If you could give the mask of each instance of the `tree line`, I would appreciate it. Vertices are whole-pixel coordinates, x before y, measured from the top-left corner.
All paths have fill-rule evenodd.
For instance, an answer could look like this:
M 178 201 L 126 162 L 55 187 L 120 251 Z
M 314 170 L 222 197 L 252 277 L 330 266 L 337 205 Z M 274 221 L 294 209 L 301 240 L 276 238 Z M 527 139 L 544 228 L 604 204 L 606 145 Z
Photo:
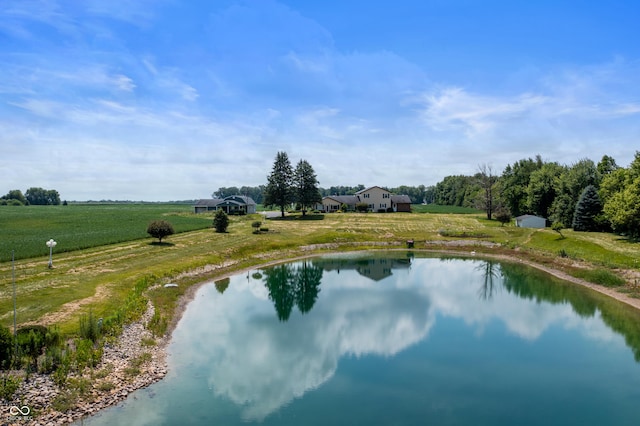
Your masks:
M 472 176 L 458 175 L 448 176 L 434 186 L 434 204 L 474 207 L 485 211 L 489 220 L 494 213 L 498 219 L 527 214 L 545 217 L 559 229 L 570 228 L 580 231 L 612 231 L 635 238 L 640 237 L 640 152 L 636 152 L 633 162 L 626 168 L 618 166 L 612 157 L 605 154 L 598 163 L 586 158 L 569 166 L 550 161 L 544 161 L 539 157 L 522 159 L 506 167 L 499 176 L 488 165 L 480 165 L 476 174 Z
M 59 194 L 57 190 L 48 190 L 38 187 L 31 187 L 23 194 L 21 190 L 11 190 L 5 195 L 0 198 L 0 205 L 60 205 L 61 203 Z
M 383 187 L 393 193 L 396 194 L 409 196 L 413 204 L 430 203 L 434 202 L 435 186 L 427 187 L 425 185 L 413 186 L 407 186 L 403 185 L 395 188 Z M 228 187 L 221 187 L 211 195 L 214 198 L 224 198 L 228 196 L 237 195 L 249 196 L 258 204 L 263 204 L 266 185 L 253 186 L 255 187 L 246 186 L 238 187 L 234 186 Z M 360 184 L 353 186 L 332 186 L 328 188 L 317 187 L 321 197 L 336 195 L 353 195 L 357 192 L 366 189 L 365 185 Z

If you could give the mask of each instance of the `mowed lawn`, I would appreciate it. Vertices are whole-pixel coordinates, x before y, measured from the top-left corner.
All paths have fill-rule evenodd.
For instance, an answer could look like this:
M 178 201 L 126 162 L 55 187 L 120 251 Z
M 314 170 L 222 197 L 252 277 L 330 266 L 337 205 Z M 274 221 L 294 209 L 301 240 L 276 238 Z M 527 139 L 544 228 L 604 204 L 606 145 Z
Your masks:
M 409 239 L 414 240 L 416 248 L 425 247 L 425 242 L 470 240 L 502 243 L 501 249 L 515 256 L 524 256 L 533 251 L 557 259 L 559 251 L 596 264 L 611 267 L 637 268 L 638 245 L 611 234 L 563 232 L 566 238 L 549 229 L 539 230 L 502 226 L 495 221 L 487 221 L 482 214 L 418 213 L 336 213 L 324 215 L 310 215 L 306 218 L 296 215 L 283 219 L 264 221 L 260 215 L 233 217 L 227 233 L 215 233 L 211 227 L 212 215 L 195 215 L 190 213 L 190 206 L 153 206 L 145 215 L 130 206 L 98 206 L 43 207 L 42 216 L 58 219 L 49 221 L 42 218 L 20 223 L 37 223 L 38 236 L 29 236 L 41 246 L 39 255 L 15 261 L 15 272 L 10 261 L 0 261 L 0 323 L 10 326 L 13 318 L 12 277 L 15 273 L 18 319 L 21 324 L 33 322 L 56 323 L 68 331 L 77 326 L 79 315 L 91 309 L 99 317 L 109 315 L 120 306 L 137 281 L 145 278 L 157 283 L 178 282 L 179 288 L 159 287 L 151 293 L 153 301 L 171 304 L 193 284 L 215 275 L 262 265 L 266 263 L 324 251 L 380 248 L 379 244 L 388 244 L 393 248 L 402 248 Z M 154 218 L 166 219 L 182 232 L 166 239 L 167 244 L 159 245 L 145 236 L 147 221 Z M 78 241 L 78 250 L 54 253 L 54 270 L 47 269 L 48 252 L 44 243 L 49 237 L 59 240 L 61 247 L 75 231 L 86 237 L 86 242 Z M 120 231 L 133 217 L 138 217 L 129 238 L 113 244 L 100 244 L 98 236 Z M 262 226 L 269 231 L 254 235 L 252 224 L 256 220 L 262 221 Z M 76 222 L 93 223 L 83 235 L 76 230 Z M 83 212 L 74 219 L 62 218 L 65 212 Z M 21 228 L 16 223 L 2 225 L 8 229 Z M 189 276 L 189 271 L 201 271 L 201 275 Z M 52 235 L 55 228 L 61 236 Z

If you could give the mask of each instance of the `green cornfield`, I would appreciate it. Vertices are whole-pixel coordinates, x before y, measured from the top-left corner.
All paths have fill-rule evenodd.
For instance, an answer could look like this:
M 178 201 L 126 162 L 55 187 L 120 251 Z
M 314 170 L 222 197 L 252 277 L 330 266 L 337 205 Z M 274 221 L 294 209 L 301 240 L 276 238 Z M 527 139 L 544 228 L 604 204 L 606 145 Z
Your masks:
M 149 222 L 156 219 L 163 219 L 170 222 L 178 233 L 211 227 L 212 217 L 206 214 L 197 215 L 193 213 L 193 206 L 186 204 L 134 203 L 110 204 L 70 204 L 66 206 L 0 206 L 0 262 L 10 262 L 13 250 L 16 259 L 21 259 L 47 255 L 50 251 L 45 244 L 49 239 L 53 239 L 58 243 L 54 250 L 59 253 L 150 237 L 146 232 Z

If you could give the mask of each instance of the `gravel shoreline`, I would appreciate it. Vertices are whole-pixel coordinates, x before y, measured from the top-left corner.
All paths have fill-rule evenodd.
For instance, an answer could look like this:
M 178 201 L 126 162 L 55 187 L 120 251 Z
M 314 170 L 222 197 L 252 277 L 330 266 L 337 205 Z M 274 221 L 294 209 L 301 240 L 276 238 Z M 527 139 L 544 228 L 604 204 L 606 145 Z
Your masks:
M 30 414 L 34 413 L 37 415 L 13 416 L 6 410 L 10 417 L 2 419 L 2 425 L 15 425 L 52 426 L 66 425 L 95 414 L 99 411 L 123 401 L 131 392 L 148 386 L 162 379 L 167 374 L 166 349 L 170 336 L 154 339 L 150 331 L 145 329 L 145 325 L 154 315 L 154 306 L 149 302 L 145 313 L 139 321 L 126 325 L 115 344 L 105 344 L 101 363 L 94 368 L 94 372 L 104 371 L 109 372 L 103 377 L 93 378 L 89 401 L 82 401 L 74 408 L 63 413 L 54 410 L 52 402 L 63 392 L 53 381 L 49 375 L 41 374 L 33 374 L 21 383 L 14 399 L 7 405 L 18 407 L 29 407 Z M 145 353 L 151 354 L 151 358 L 139 367 L 140 373 L 132 377 L 126 373 L 132 361 Z M 152 339 L 156 342 L 154 346 L 143 346 L 143 339 Z M 110 390 L 99 390 L 100 383 L 109 384 Z

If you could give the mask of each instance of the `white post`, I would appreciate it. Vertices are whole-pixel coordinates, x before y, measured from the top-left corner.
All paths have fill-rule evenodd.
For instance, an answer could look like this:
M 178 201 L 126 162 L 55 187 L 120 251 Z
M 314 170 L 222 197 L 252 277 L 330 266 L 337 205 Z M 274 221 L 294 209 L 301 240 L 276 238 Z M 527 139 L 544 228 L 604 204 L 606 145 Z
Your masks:
M 57 242 L 52 239 L 50 239 L 50 240 L 46 242 L 46 244 L 50 249 L 50 254 L 48 267 L 51 268 L 53 268 L 52 257 L 52 250 L 57 244 Z

